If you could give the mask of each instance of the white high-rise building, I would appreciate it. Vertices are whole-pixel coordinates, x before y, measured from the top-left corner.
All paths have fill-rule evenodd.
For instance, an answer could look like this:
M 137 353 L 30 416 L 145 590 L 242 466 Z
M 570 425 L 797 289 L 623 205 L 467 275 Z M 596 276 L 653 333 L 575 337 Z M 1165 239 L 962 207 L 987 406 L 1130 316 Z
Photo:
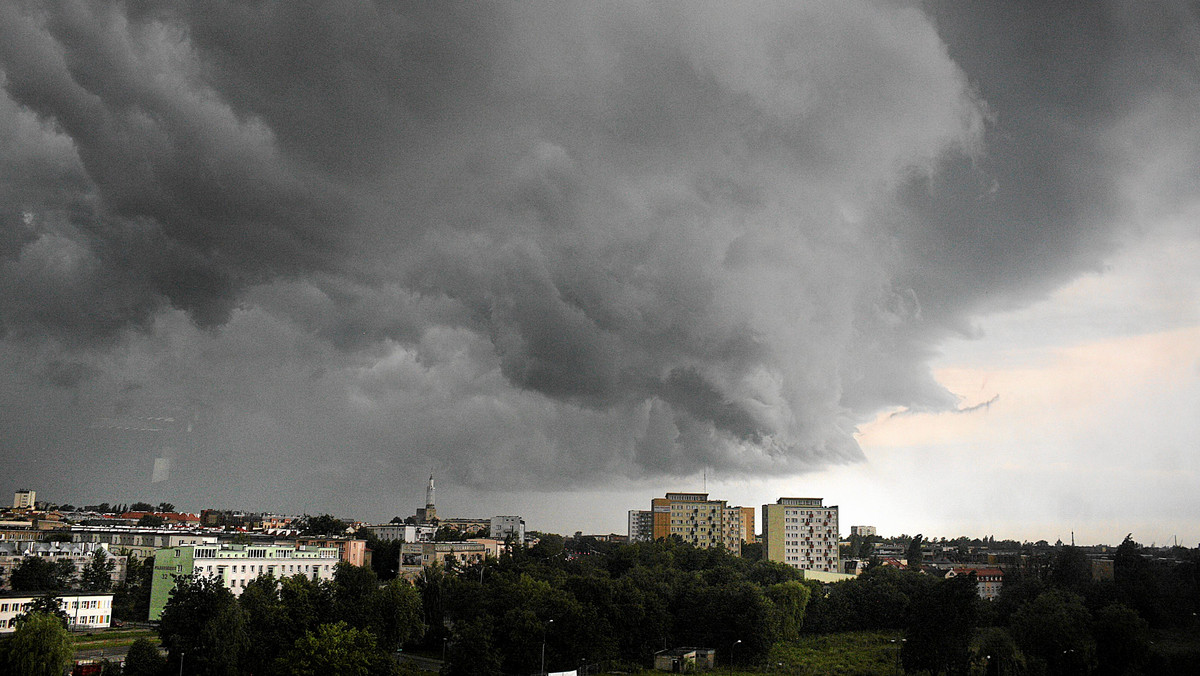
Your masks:
M 35 507 L 36 497 L 36 491 L 27 489 L 21 489 L 14 492 L 13 509 L 31 509 Z
M 653 540 L 653 529 L 654 525 L 653 512 L 649 510 L 628 510 L 628 540 L 630 543 L 637 542 L 649 542 Z

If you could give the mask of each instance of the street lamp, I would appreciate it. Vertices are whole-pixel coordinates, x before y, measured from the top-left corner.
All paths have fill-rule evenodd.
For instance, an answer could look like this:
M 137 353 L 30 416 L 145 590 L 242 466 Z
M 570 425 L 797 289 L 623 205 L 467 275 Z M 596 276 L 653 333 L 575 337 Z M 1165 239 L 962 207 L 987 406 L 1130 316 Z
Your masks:
M 731 647 L 729 666 L 731 676 L 733 672 L 734 657 L 736 645 L 740 644 L 743 640 L 739 639 L 734 641 Z
M 546 635 L 549 625 L 553 623 L 553 619 L 546 621 L 543 627 L 543 639 L 541 649 L 541 667 L 540 674 L 546 674 L 545 665 L 545 653 Z
M 903 645 L 907 640 L 905 637 L 900 639 L 890 639 L 890 642 L 893 644 L 896 651 L 895 656 L 896 673 L 900 673 L 901 669 L 900 664 L 901 656 Z

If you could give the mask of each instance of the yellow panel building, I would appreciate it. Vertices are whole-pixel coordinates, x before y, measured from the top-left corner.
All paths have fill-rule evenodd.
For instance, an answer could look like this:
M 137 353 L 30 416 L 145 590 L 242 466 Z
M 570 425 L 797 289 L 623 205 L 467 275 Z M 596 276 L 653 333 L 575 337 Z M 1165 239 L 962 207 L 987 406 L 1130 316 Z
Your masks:
M 838 506 L 823 506 L 823 498 L 790 498 L 782 497 L 774 504 L 763 505 L 763 555 L 766 560 L 784 563 L 798 569 L 828 572 L 840 572 Z
M 673 535 L 695 546 L 703 548 L 723 546 L 731 553 L 740 554 L 742 541 L 752 541 L 754 529 L 753 508 L 749 508 L 750 516 L 748 522 L 746 516 L 747 508 L 728 505 L 726 500 L 710 500 L 707 493 L 667 493 L 665 497 L 652 499 L 653 539 L 665 538 Z

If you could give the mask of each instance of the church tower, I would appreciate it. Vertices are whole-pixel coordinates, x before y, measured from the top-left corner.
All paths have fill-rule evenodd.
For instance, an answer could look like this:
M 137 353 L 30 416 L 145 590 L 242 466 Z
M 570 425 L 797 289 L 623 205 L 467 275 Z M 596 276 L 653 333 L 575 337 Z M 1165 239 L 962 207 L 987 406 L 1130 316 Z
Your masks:
M 422 509 L 418 509 L 416 515 L 418 523 L 433 523 L 437 521 L 435 502 L 435 492 L 434 477 L 431 472 L 426 489 L 426 506 Z

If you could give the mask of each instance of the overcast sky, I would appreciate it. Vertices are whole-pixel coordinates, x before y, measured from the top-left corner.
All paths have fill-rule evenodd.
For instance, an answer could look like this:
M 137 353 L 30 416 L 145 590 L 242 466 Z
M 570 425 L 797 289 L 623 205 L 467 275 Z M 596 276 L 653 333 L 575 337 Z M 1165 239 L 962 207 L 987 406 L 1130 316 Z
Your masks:
M 9 488 L 35 488 L 43 499 L 73 502 L 170 501 L 191 510 L 215 506 L 384 520 L 418 508 L 429 472 L 437 474 L 442 515 L 519 514 L 536 530 L 624 532 L 626 512 L 669 490 L 701 490 L 756 507 L 784 495 L 818 496 L 842 508 L 842 526 L 876 524 L 883 534 L 970 535 L 1098 542 L 1200 540 L 1200 21 L 1194 2 L 988 3 L 821 0 L 803 3 L 0 3 L 0 459 Z

